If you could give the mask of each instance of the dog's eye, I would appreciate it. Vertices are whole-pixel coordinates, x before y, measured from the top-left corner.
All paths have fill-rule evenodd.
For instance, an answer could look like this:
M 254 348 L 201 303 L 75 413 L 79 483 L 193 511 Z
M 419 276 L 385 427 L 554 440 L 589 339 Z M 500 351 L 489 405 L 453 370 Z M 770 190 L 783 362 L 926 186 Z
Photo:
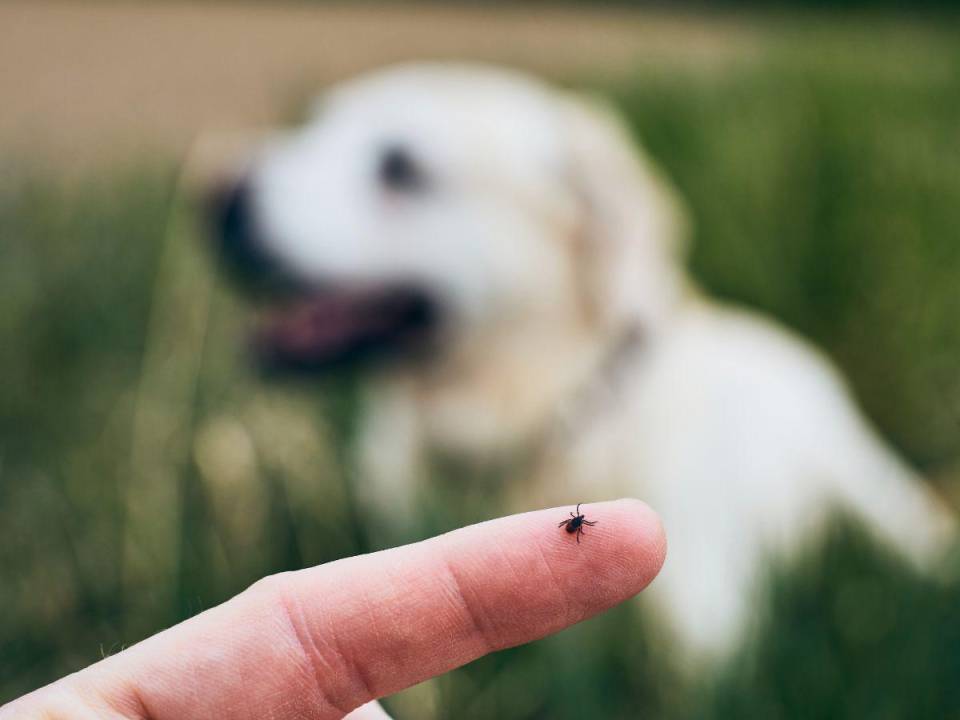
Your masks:
M 421 170 L 407 151 L 401 147 L 394 146 L 386 148 L 381 155 L 379 163 L 379 178 L 384 187 L 397 191 L 410 192 L 422 189 L 425 183 L 425 179 Z

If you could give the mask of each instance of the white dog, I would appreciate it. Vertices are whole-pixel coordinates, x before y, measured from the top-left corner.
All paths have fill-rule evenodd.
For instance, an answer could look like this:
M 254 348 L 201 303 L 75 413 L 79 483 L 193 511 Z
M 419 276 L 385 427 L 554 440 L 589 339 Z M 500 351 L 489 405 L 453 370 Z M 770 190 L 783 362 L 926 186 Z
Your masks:
M 260 277 L 280 278 L 296 297 L 261 332 L 259 346 L 270 363 L 313 369 L 403 350 L 407 362 L 387 366 L 374 381 L 362 448 L 366 498 L 383 519 L 413 516 L 424 450 L 439 448 L 475 458 L 519 454 L 529 461 L 510 487 L 518 508 L 627 495 L 646 499 L 663 517 L 670 543 L 668 564 L 649 591 L 675 638 L 701 658 L 726 654 L 742 639 L 765 561 L 801 548 L 835 509 L 850 511 L 909 558 L 926 565 L 954 534 L 954 517 L 870 429 L 830 364 L 807 343 L 764 319 L 705 298 L 684 273 L 683 217 L 670 191 L 612 114 L 584 100 L 506 71 L 443 65 L 401 67 L 345 84 L 329 93 L 305 127 L 266 143 L 221 209 L 223 250 Z

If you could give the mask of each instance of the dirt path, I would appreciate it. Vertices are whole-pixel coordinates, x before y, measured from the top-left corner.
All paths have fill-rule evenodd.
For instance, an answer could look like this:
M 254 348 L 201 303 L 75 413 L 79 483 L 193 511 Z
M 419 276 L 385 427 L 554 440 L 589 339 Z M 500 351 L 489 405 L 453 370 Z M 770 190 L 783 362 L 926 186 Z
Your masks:
M 758 41 L 751 32 L 735 23 L 656 12 L 549 10 L 501 7 L 491 10 L 475 7 L 277 4 L 56 2 L 14 0 L 0 5 L 0 153 L 32 161 L 54 161 L 58 166 L 108 160 L 152 150 L 177 152 L 201 129 L 242 127 L 273 121 L 314 87 L 384 63 L 421 58 L 473 59 L 506 63 L 565 78 L 622 74 L 644 63 L 681 63 L 705 66 L 752 51 Z

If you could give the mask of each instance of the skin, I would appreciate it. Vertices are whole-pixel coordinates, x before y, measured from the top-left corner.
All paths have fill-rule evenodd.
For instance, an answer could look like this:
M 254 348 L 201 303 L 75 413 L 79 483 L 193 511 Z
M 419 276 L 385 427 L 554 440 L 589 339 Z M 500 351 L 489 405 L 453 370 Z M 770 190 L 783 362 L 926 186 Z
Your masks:
M 555 508 L 502 518 L 464 528 L 415 544 L 265 578 L 232 599 L 121 652 L 0 708 L 0 720 L 25 717 L 46 719 L 145 718 L 155 720 L 201 718 L 333 719 L 350 714 L 351 720 L 387 717 L 374 701 L 494 651 L 536 640 L 593 616 L 639 593 L 656 575 L 663 563 L 667 546 L 659 519 L 647 505 L 630 499 L 590 504 L 590 515 L 603 521 L 579 547 L 566 532 L 556 530 L 556 518 L 569 508 Z

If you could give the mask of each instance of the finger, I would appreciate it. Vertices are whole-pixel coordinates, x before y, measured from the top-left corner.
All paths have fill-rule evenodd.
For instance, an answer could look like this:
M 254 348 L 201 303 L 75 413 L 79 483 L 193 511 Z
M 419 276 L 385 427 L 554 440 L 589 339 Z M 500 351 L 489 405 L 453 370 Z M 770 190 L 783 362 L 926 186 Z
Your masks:
M 581 512 L 601 522 L 581 544 L 554 524 L 564 510 L 539 511 L 482 523 L 416 544 L 270 578 L 226 603 L 101 663 L 94 689 L 106 682 L 111 688 L 110 705 L 128 707 L 132 702 L 150 718 L 234 717 L 238 718 L 289 717 L 340 718 L 350 710 L 499 649 L 531 641 L 592 616 L 636 594 L 652 580 L 663 563 L 666 545 L 658 518 L 647 506 L 633 499 L 586 505 Z

